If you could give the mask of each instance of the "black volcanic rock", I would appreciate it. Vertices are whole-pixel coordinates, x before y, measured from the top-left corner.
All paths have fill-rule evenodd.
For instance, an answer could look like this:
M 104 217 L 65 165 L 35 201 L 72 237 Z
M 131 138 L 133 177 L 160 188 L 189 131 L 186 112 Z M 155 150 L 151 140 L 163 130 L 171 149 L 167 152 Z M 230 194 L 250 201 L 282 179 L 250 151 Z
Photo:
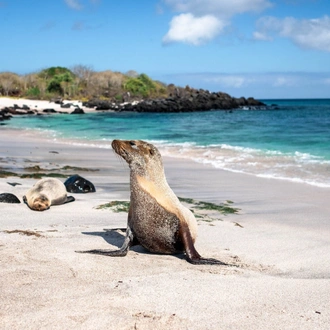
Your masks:
M 62 108 L 70 108 L 72 105 L 72 103 L 68 103 L 64 104 L 63 103 L 59 106 Z
M 220 92 L 214 93 L 200 89 L 201 90 L 189 89 L 177 89 L 167 98 L 162 99 L 144 100 L 134 105 L 132 104 L 124 104 L 119 107 L 119 111 L 153 112 L 190 112 L 197 111 L 220 110 L 225 110 L 236 109 L 245 106 L 261 107 L 265 105 L 261 102 L 252 98 L 245 99 L 244 97 L 238 98 L 234 98 L 225 93 Z
M 7 113 L 9 112 L 4 109 L 3 109 L 1 110 L 0 111 L 0 122 L 6 120 L 8 120 L 12 118 L 12 116 Z
M 78 108 L 74 109 L 70 114 L 83 114 L 86 113 L 82 110 L 84 109 Z
M 0 196 L 0 203 L 21 203 L 19 199 L 18 199 L 16 195 L 9 193 L 1 193 Z
M 51 108 L 47 108 L 49 109 L 45 109 L 41 112 L 46 113 L 57 113 L 57 111 Z
M 96 190 L 94 184 L 88 180 L 76 174 L 67 179 L 64 183 L 65 186 L 67 191 L 73 193 L 83 193 L 96 192 Z
M 120 104 L 108 101 L 100 100 L 92 100 L 84 103 L 83 105 L 98 110 L 131 111 L 142 112 L 189 112 L 215 110 L 224 110 L 237 109 L 243 107 L 265 107 L 265 104 L 253 98 L 235 98 L 225 93 L 219 92 L 211 92 L 201 89 L 198 90 L 187 87 L 188 88 L 174 88 L 171 94 L 167 98 L 149 99 L 134 103 L 128 103 Z

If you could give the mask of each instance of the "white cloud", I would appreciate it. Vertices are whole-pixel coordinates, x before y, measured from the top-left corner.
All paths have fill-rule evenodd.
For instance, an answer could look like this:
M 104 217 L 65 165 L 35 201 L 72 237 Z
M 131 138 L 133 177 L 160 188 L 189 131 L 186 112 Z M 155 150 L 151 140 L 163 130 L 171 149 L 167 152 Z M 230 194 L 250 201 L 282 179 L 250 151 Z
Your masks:
M 288 87 L 297 85 L 298 81 L 298 77 L 294 76 L 286 75 L 281 75 L 273 77 L 272 82 L 272 86 L 277 87 L 282 87 L 286 86 Z M 300 77 L 299 77 L 300 79 L 302 78 Z
M 212 91 L 222 91 L 236 97 L 246 96 L 244 97 L 252 96 L 259 99 L 280 98 L 325 98 L 329 96 L 330 72 L 275 72 L 263 73 L 243 72 L 234 74 L 232 73 L 226 73 L 194 72 L 196 73 L 175 74 L 158 77 L 159 80 L 175 84 L 181 86 L 189 85 L 189 86 L 201 88 Z
M 258 85 L 270 88 L 291 87 L 314 84 L 327 83 L 330 81 L 330 74 L 328 73 L 321 74 L 313 73 L 280 73 L 239 73 L 235 74 L 221 73 L 200 73 L 181 75 L 183 77 L 188 80 L 192 80 L 211 85 L 216 85 L 222 88 L 227 88 L 238 89 L 250 86 L 254 86 Z M 180 78 L 180 75 L 176 76 Z
M 224 31 L 224 27 L 230 24 L 230 18 L 235 15 L 247 12 L 259 12 L 271 6 L 271 3 L 267 0 L 181 0 L 163 0 L 169 7 L 180 14 L 174 17 L 170 23 L 170 29 L 163 39 L 163 43 L 176 42 L 182 42 L 194 45 L 199 45 L 213 39 Z
M 65 0 L 65 3 L 71 8 L 77 10 L 81 10 L 83 7 L 79 1 L 80 0 Z
M 207 76 L 207 75 L 202 79 L 206 82 L 209 83 L 218 84 L 225 87 L 231 87 L 238 88 L 249 83 L 251 79 L 242 75 L 237 75 L 219 74 L 221 75 Z
M 170 23 L 170 28 L 167 34 L 163 37 L 163 43 L 181 42 L 190 44 L 195 45 L 199 45 L 207 41 L 212 39 L 221 32 L 225 25 L 225 23 L 221 21 L 212 15 L 208 15 L 200 17 L 196 17 L 189 13 L 185 14 L 182 14 L 174 17 Z
M 260 36 L 265 36 L 264 40 L 269 40 L 270 35 L 277 34 L 282 37 L 288 38 L 294 43 L 302 48 L 315 49 L 330 52 L 330 16 L 323 16 L 325 17 L 314 19 L 305 19 L 299 20 L 292 17 L 288 17 L 283 19 L 278 19 L 274 17 L 264 17 L 258 20 L 257 25 L 257 30 L 254 34 L 255 39 L 261 40 Z
M 267 35 L 267 34 L 256 31 L 256 32 L 253 33 L 253 39 L 258 40 L 260 40 L 269 41 L 274 39 Z
M 76 10 L 80 10 L 84 9 L 85 6 L 82 4 L 82 0 L 64 0 L 67 5 L 72 9 Z M 89 0 L 89 4 L 90 3 L 93 5 L 97 5 L 99 4 L 101 0 Z

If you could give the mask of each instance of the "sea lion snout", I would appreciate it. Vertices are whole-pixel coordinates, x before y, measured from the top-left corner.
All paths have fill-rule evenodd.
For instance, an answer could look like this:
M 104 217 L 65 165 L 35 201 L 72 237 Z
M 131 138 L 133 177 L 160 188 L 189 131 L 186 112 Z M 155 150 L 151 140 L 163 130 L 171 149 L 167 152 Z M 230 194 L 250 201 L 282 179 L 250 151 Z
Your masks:
M 33 206 L 32 209 L 36 211 L 42 211 L 46 210 L 50 208 L 50 202 L 48 198 L 44 195 L 41 194 L 38 198 L 35 198 L 33 202 Z
M 117 140 L 113 140 L 112 144 L 111 144 L 114 151 L 120 156 L 128 163 L 130 163 L 132 159 L 131 154 L 133 150 L 133 148 L 131 148 L 131 141 Z M 132 142 L 135 146 L 135 144 L 132 140 Z
M 113 140 L 112 144 L 111 145 L 115 152 L 125 160 L 125 161 L 130 164 L 134 161 L 140 160 L 137 162 L 141 162 L 142 159 L 146 160 L 145 157 L 154 152 L 149 152 L 149 144 L 143 141 L 137 140 Z

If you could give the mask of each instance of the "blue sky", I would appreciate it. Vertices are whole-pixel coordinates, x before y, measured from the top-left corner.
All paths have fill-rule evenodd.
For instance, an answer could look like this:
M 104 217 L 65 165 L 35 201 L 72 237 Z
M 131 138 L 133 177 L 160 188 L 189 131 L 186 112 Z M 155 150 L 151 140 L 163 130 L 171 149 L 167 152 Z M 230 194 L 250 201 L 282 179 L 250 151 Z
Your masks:
M 124 72 L 131 70 L 147 74 L 152 78 L 168 83 L 225 92 L 237 97 L 276 98 L 330 98 L 330 8 L 328 0 L 113 0 L 0 0 L 0 72 L 9 71 L 26 74 L 52 66 L 72 67 L 79 64 L 88 66 L 97 71 L 108 70 Z

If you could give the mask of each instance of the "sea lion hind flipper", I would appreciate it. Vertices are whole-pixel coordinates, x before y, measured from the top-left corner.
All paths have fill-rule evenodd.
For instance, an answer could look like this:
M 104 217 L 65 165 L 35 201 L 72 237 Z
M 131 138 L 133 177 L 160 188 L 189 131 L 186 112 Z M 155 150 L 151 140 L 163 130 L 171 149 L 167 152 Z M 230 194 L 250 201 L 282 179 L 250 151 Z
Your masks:
M 81 253 L 87 253 L 96 254 L 115 257 L 122 257 L 126 256 L 131 246 L 139 244 L 137 239 L 133 234 L 130 228 L 128 227 L 127 226 L 126 233 L 126 234 L 124 242 L 120 249 L 116 250 L 101 249 L 97 249 L 82 251 L 76 251 L 74 252 Z
M 82 251 L 74 251 L 77 253 L 86 253 L 102 255 L 106 256 L 119 257 L 123 257 L 127 255 L 129 249 L 124 249 L 120 248 L 122 249 L 116 250 L 98 249 Z
M 217 265 L 230 266 L 230 265 L 219 260 L 212 258 L 205 258 L 201 257 L 197 259 L 191 259 L 187 257 L 187 261 L 192 264 L 201 265 Z
M 194 246 L 193 240 L 188 226 L 185 223 L 185 225 L 181 227 L 180 232 L 182 240 L 184 245 L 184 249 L 186 254 L 187 261 L 192 264 L 200 264 L 219 265 L 229 265 L 219 260 L 211 258 L 204 258 L 199 254 Z

